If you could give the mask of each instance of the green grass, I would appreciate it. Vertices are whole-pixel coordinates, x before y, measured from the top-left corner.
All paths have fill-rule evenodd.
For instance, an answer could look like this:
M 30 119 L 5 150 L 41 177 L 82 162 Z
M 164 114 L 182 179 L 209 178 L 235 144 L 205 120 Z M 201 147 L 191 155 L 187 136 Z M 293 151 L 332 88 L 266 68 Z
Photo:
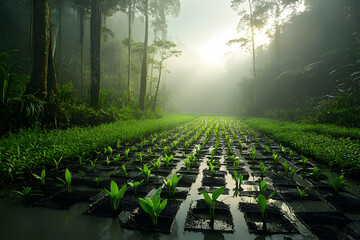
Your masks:
M 131 143 L 153 133 L 173 128 L 181 124 L 194 119 L 194 116 L 188 116 L 175 115 L 157 119 L 120 121 L 95 127 L 81 128 L 78 127 L 64 130 L 56 130 L 45 132 L 38 130 L 24 130 L 17 134 L 12 134 L 6 138 L 0 139 L 0 183 L 11 181 L 19 177 L 30 176 L 36 171 L 52 164 L 54 159 L 57 160 L 63 157 L 62 164 L 74 160 L 80 156 L 86 155 L 104 149 L 104 147 L 115 146 L 118 140 L 123 144 L 127 142 Z
M 339 170 L 343 170 L 349 174 L 355 174 L 360 172 L 360 129 L 356 128 L 346 128 L 333 125 L 315 124 L 308 124 L 285 122 L 267 119 L 254 118 L 245 120 L 246 123 L 267 135 L 303 154 L 327 164 Z

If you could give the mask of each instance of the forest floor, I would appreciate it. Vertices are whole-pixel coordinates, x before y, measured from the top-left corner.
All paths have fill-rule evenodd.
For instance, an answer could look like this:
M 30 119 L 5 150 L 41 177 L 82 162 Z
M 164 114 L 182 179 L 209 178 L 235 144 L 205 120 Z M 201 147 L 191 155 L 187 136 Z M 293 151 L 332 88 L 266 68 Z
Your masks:
M 174 116 L 163 119 L 111 124 L 111 129 L 103 125 L 81 132 L 78 128 L 71 134 L 52 132 L 44 135 L 28 136 L 24 132 L 22 137 L 10 136 L 16 146 L 10 147 L 10 140 L 3 140 L 9 150 L 2 153 L 8 156 L 13 152 L 15 160 L 23 159 L 18 152 L 31 146 L 39 152 L 50 151 L 55 162 L 49 161 L 43 177 L 37 170 L 38 178 L 16 179 L 1 191 L 0 208 L 0 226 L 7 230 L 0 232 L 0 239 L 40 239 L 76 239 L 186 239 L 253 239 L 259 236 L 280 239 L 287 237 L 294 239 L 360 239 L 360 207 L 359 184 L 349 179 L 343 183 L 341 172 L 336 170 L 339 165 L 350 174 L 358 172 L 356 163 L 340 165 L 339 155 L 331 155 L 329 148 L 334 147 L 336 152 L 343 150 L 331 138 L 346 142 L 351 147 L 340 154 L 345 160 L 350 158 L 343 153 L 347 153 L 358 162 L 358 129 L 343 129 L 332 126 L 316 126 L 278 122 L 266 119 L 240 119 L 221 117 L 208 117 Z M 160 214 L 158 225 L 154 227 L 148 214 L 141 209 L 138 198 L 153 197 L 158 188 L 162 189 L 161 200 L 167 199 L 167 204 Z M 112 210 L 109 199 L 103 188 L 109 189 L 111 181 L 115 181 L 119 187 L 128 186 L 116 212 Z M 210 194 L 220 188 L 224 189 L 215 202 L 214 222 L 209 219 L 209 209 L 201 190 Z M 169 191 L 163 180 L 172 179 L 175 174 L 181 177 L 174 196 L 169 196 Z M 62 178 L 66 183 L 66 169 L 70 172 L 71 191 L 60 185 Z M 260 194 L 265 196 L 266 218 L 262 218 Z M 135 195 L 132 183 L 141 182 Z M 236 185 L 234 171 L 243 179 Z M 29 195 L 22 187 L 32 187 Z M 22 160 L 23 166 L 31 155 Z M 281 157 L 277 163 L 274 154 Z M 150 169 L 148 175 L 144 173 L 146 168 Z M 312 147 L 306 148 L 305 141 Z M 59 160 L 63 156 L 66 161 Z

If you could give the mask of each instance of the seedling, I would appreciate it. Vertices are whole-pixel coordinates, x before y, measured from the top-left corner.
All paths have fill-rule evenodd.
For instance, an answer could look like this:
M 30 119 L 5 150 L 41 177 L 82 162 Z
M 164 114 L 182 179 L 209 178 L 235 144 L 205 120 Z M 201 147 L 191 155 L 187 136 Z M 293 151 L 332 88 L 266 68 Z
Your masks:
M 297 191 L 301 197 L 305 197 L 309 195 L 308 194 L 304 192 L 309 188 L 307 186 L 306 188 L 302 190 L 297 186 L 297 190 L 296 188 Z
M 65 171 L 65 179 L 62 179 L 58 177 L 56 178 L 61 181 L 63 186 L 65 186 L 67 190 L 67 192 L 70 192 L 71 190 L 71 178 L 72 178 L 71 174 L 67 168 Z
M 236 188 L 238 188 L 238 190 L 243 182 L 243 175 L 239 173 L 239 175 L 235 170 L 233 174 L 236 184 Z
M 127 177 L 128 174 L 125 166 L 126 165 L 122 165 L 122 171 L 125 177 Z
M 175 173 L 172 178 L 173 179 L 169 179 L 167 180 L 163 179 L 164 182 L 167 186 L 169 197 L 175 197 L 175 189 L 179 181 L 182 177 L 182 176 L 177 177 L 177 176 Z
M 289 176 L 292 180 L 294 176 L 294 173 L 298 172 L 300 169 L 297 170 L 291 169 L 289 175 Z
M 257 199 L 254 196 L 254 198 L 258 204 L 260 211 L 263 222 L 264 229 L 265 227 L 266 229 L 266 225 L 268 218 L 268 214 L 267 203 L 268 199 L 262 194 L 260 194 Z M 269 197 L 269 200 L 275 193 L 274 191 Z
M 140 184 L 143 183 L 144 180 L 139 181 L 141 182 L 137 181 L 132 183 L 133 182 L 128 182 L 128 185 L 134 189 L 134 195 L 137 196 L 137 190 Z
M 271 150 L 269 146 L 263 145 L 263 149 L 264 148 L 266 152 L 270 152 Z
M 114 159 L 115 162 L 121 161 L 120 160 L 121 155 L 119 154 L 117 154 Z
M 153 163 L 152 161 L 151 163 L 153 166 L 156 172 L 158 172 L 158 171 L 161 166 L 161 158 L 159 157 L 156 162 Z
M 165 153 L 164 160 L 165 158 L 169 160 L 169 162 L 173 162 L 174 156 L 172 155 L 169 156 L 166 154 Z
M 108 147 L 108 151 L 112 157 L 113 151 L 113 150 L 109 145 Z
M 98 158 L 97 157 L 94 161 L 90 160 L 89 160 L 91 164 L 92 168 L 93 172 L 94 171 L 96 166 L 96 162 Z
M 209 206 L 210 210 L 209 214 L 210 216 L 210 220 L 212 224 L 214 222 L 215 212 L 215 202 L 217 198 L 221 195 L 225 188 L 221 187 L 217 189 L 212 193 L 212 197 L 210 197 L 208 193 L 203 190 L 200 192 L 203 194 L 205 201 Z
M 62 157 L 60 157 L 60 158 L 57 162 L 54 158 L 53 161 L 55 165 L 55 170 L 58 171 L 59 171 L 59 165 L 62 159 Z
M 17 197 L 22 199 L 23 202 L 26 202 L 29 197 L 34 196 L 43 196 L 43 194 L 41 194 L 39 190 L 32 190 L 32 188 L 30 187 L 22 187 L 24 188 L 20 191 L 16 190 L 11 190 L 18 195 L 17 196 Z
M 231 155 L 227 158 L 229 158 L 229 160 L 234 161 L 235 157 L 235 155 Z
M 125 158 L 128 158 L 130 152 L 130 148 L 127 148 L 125 151 Z
M 121 145 L 121 141 L 122 140 L 118 139 L 116 145 L 118 150 L 119 148 L 120 150 Z
M 145 212 L 149 214 L 152 220 L 153 226 L 156 227 L 158 222 L 158 218 L 161 212 L 165 207 L 167 203 L 167 199 L 166 199 L 162 202 L 161 203 L 160 196 L 161 192 L 161 188 L 159 188 L 156 193 L 151 199 L 147 197 L 146 198 L 146 199 L 139 198 L 139 202 L 141 207 Z
M 277 167 L 278 165 L 279 160 L 280 162 L 281 156 L 280 155 L 274 152 L 273 151 L 272 157 L 274 162 L 274 166 Z
M 285 161 L 284 163 L 285 173 L 287 177 L 288 175 L 290 166 L 289 168 L 289 166 L 288 161 Z
M 143 157 L 146 156 L 144 153 L 136 153 L 136 154 L 139 159 L 140 163 L 143 163 Z
M 302 159 L 300 161 L 302 162 L 303 166 L 303 168 L 307 168 L 306 167 L 308 161 L 308 157 L 307 159 L 305 156 L 301 156 Z
M 98 187 L 100 182 L 104 180 L 105 179 L 101 178 L 95 177 L 94 180 L 96 184 L 96 187 Z
M 249 155 L 253 162 L 255 161 L 256 153 L 255 149 L 251 148 L 249 154 Z
M 111 162 L 110 157 L 108 155 L 106 158 L 106 162 L 107 166 L 109 166 Z
M 265 193 L 267 189 L 267 183 L 265 179 L 263 180 L 259 183 L 259 189 L 261 193 L 261 194 L 265 195 Z M 275 195 L 275 192 L 274 193 Z
M 190 158 L 185 158 L 184 160 L 186 167 L 186 168 L 189 173 L 192 164 Z
M 325 182 L 332 186 L 333 189 L 336 194 L 339 193 L 340 190 L 344 189 L 346 185 L 344 177 L 344 175 L 340 175 L 340 176 L 332 180 L 331 182 L 327 181 Z
M 210 161 L 209 163 L 209 168 L 211 176 L 212 177 L 214 177 L 215 172 L 217 171 L 216 168 L 216 166 L 217 168 L 219 164 L 215 165 L 213 165 Z
M 261 162 L 260 165 L 260 174 L 263 179 L 265 172 L 267 168 L 265 167 L 263 162 Z
M 36 174 L 32 174 L 35 178 L 41 181 L 42 185 L 45 185 L 46 178 L 45 177 L 45 169 L 43 169 L 40 176 L 39 176 Z
M 242 153 L 243 147 L 243 142 L 242 144 L 241 140 L 238 140 L 240 148 L 240 153 Z
M 139 169 L 142 173 L 144 175 L 144 179 L 146 183 L 148 183 L 150 174 L 151 172 L 148 168 L 146 164 L 145 165 L 144 163 L 143 168 L 139 168 Z
M 79 166 L 82 166 L 83 165 L 83 161 L 85 157 L 85 156 L 84 152 L 82 155 L 78 155 Z
M 166 166 L 167 169 L 169 166 L 170 160 L 172 160 L 168 157 L 163 157 L 163 161 L 165 162 Z
M 183 150 L 181 153 L 183 158 L 184 156 L 185 158 L 185 152 Z
M 118 208 L 121 200 L 126 190 L 127 186 L 128 185 L 125 185 L 119 190 L 118 186 L 115 181 L 111 181 L 110 187 L 110 191 L 106 189 L 104 189 L 105 193 L 109 196 L 111 202 L 111 206 L 114 214 L 118 211 Z
M 237 169 L 239 169 L 240 162 L 240 158 L 237 159 L 237 160 L 233 162 L 234 167 Z

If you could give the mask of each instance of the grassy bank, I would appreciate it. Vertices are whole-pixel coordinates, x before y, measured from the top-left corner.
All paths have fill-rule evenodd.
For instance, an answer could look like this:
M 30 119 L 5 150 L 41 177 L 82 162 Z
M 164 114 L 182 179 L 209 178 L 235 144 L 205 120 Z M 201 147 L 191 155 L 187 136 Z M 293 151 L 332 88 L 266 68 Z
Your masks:
M 245 120 L 246 123 L 278 141 L 294 149 L 300 153 L 313 158 L 339 170 L 342 170 L 349 174 L 356 174 L 360 172 L 360 129 L 356 128 L 346 128 L 333 125 L 317 124 L 307 124 L 284 122 L 275 120 L 254 118 Z
M 156 119 L 120 121 L 95 127 L 81 128 L 74 128 L 63 130 L 56 130 L 44 133 L 38 130 L 26 130 L 8 137 L 0 140 L 0 183 L 12 180 L 20 176 L 28 176 L 36 170 L 53 164 L 53 160 L 58 160 L 62 157 L 64 161 L 69 160 L 98 151 L 108 146 L 114 146 L 118 141 L 122 143 L 131 142 L 138 140 L 154 132 L 157 132 L 176 127 L 178 125 L 194 119 L 194 116 L 185 116 L 175 115 Z

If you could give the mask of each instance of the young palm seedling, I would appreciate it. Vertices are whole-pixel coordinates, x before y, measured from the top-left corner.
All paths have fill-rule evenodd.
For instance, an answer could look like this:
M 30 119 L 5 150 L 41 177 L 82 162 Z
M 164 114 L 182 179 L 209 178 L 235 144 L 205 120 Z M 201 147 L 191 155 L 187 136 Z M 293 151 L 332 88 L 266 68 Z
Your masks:
M 217 198 L 221 195 L 225 188 L 221 187 L 217 189 L 212 193 L 212 197 L 210 197 L 208 193 L 203 190 L 200 192 L 203 194 L 205 201 L 209 206 L 210 210 L 209 214 L 211 223 L 212 227 L 213 226 L 215 214 L 215 202 Z
M 111 146 L 108 146 L 107 152 L 108 151 L 110 155 L 111 157 L 113 153 L 113 148 L 112 150 Z
M 185 152 L 183 151 L 181 152 L 183 159 L 185 156 Z
M 95 176 L 94 181 L 96 184 L 97 189 L 99 187 L 99 183 L 105 179 L 101 178 L 96 177 Z
M 156 162 L 151 162 L 152 165 L 156 172 L 158 172 L 159 168 L 160 170 L 161 164 L 161 158 L 159 157 Z
M 61 181 L 63 186 L 65 186 L 67 190 L 67 192 L 70 192 L 71 190 L 71 182 L 72 176 L 68 169 L 66 169 L 65 172 L 65 179 L 62 179 L 58 177 L 57 179 Z
M 22 187 L 24 188 L 20 191 L 16 190 L 12 190 L 12 192 L 16 193 L 18 198 L 21 198 L 24 203 L 26 203 L 29 197 L 34 196 L 43 196 L 39 190 L 32 190 L 32 188 L 30 187 Z
M 261 194 L 265 195 L 267 188 L 267 183 L 265 179 L 263 180 L 259 183 L 259 189 L 261 193 Z M 274 194 L 275 194 L 274 190 L 273 193 Z
M 163 179 L 163 180 L 167 187 L 168 191 L 169 198 L 170 197 L 175 197 L 175 190 L 179 181 L 182 177 L 182 176 L 177 177 L 177 176 L 175 173 L 172 178 L 173 179 L 166 179 L 168 180 Z
M 106 161 L 107 166 L 109 166 L 111 162 L 111 160 L 109 156 L 107 156 L 105 161 Z
M 272 158 L 274 162 L 274 166 L 277 167 L 279 162 L 281 158 L 282 157 L 278 154 L 274 152 L 273 151 Z
M 334 179 L 330 182 L 331 181 L 327 181 L 325 182 L 332 186 L 333 189 L 336 194 L 340 193 L 338 192 L 345 188 L 346 184 L 345 182 L 344 175 L 340 175 L 340 176 Z
M 291 149 L 289 152 L 289 154 L 290 160 L 294 160 L 295 154 Z
M 261 178 L 263 178 L 265 174 L 265 172 L 267 168 L 265 167 L 263 162 L 261 162 L 260 165 L 260 172 Z
M 312 175 L 316 181 L 317 180 L 318 180 L 320 176 L 319 170 L 317 166 L 314 166 Z
M 36 174 L 32 174 L 36 179 L 40 180 L 42 185 L 45 185 L 46 178 L 45 177 L 45 169 L 43 169 L 40 176 Z
M 119 154 L 117 154 L 114 158 L 115 163 L 116 162 L 120 161 L 120 159 L 121 155 Z
M 233 174 L 236 184 L 236 188 L 239 189 L 241 188 L 241 184 L 243 183 L 243 175 L 239 173 L 239 175 L 235 170 Z
M 143 168 L 139 168 L 143 175 L 144 175 L 144 179 L 146 183 L 148 183 L 150 174 L 151 172 L 148 168 L 146 164 L 145 165 L 144 163 Z
M 125 166 L 126 165 L 122 165 L 122 171 L 125 177 L 127 177 L 128 174 Z
M 210 161 L 209 164 L 209 168 L 211 177 L 214 177 L 214 173 L 215 174 L 217 170 L 215 169 L 217 168 L 219 164 L 215 165 L 213 165 Z
M 91 164 L 92 170 L 93 171 L 95 171 L 96 163 L 96 162 L 98 158 L 97 157 L 94 161 L 90 160 L 89 160 Z
M 233 162 L 234 162 L 235 156 L 236 155 L 232 155 L 228 156 L 228 159 L 232 161 Z
M 145 199 L 141 198 L 139 198 L 139 202 L 141 207 L 145 212 L 149 214 L 152 220 L 153 226 L 156 227 L 158 223 L 158 218 L 160 214 L 165 207 L 167 203 L 167 199 L 163 200 L 163 202 L 161 202 L 160 196 L 161 192 L 161 188 L 159 188 L 156 193 L 151 199 L 147 197 Z
M 238 140 L 240 148 L 240 152 L 241 154 L 243 150 L 243 146 L 244 147 L 242 142 L 240 141 L 242 140 Z
M 289 166 L 288 161 L 285 161 L 284 164 L 285 172 L 286 176 L 288 176 L 290 167 Z
M 166 168 L 168 168 L 171 160 L 169 157 L 163 157 L 163 160 L 165 163 Z
M 250 149 L 249 155 L 253 162 L 255 161 L 256 153 L 255 149 L 251 148 Z
M 263 221 L 263 228 L 266 229 L 266 224 L 268 220 L 268 215 L 267 202 L 275 193 L 274 191 L 269 197 L 268 199 L 265 196 L 266 195 L 261 194 L 256 198 L 254 197 L 259 207 L 261 216 Z
M 308 188 L 307 186 L 305 189 L 300 189 L 297 185 L 297 189 L 296 189 L 299 194 L 301 197 L 305 197 L 309 195 L 305 192 Z
M 239 158 L 235 161 L 233 161 L 234 168 L 235 167 L 238 171 L 240 163 L 240 158 Z
M 191 160 L 189 158 L 185 158 L 184 160 L 186 167 L 186 168 L 189 173 L 192 164 Z
M 125 158 L 128 158 L 130 152 L 130 148 L 127 148 L 125 151 Z
M 304 157 L 306 156 L 301 156 L 301 160 L 300 160 L 303 165 L 303 168 L 307 168 L 306 167 L 308 161 L 308 158 Z
M 119 191 L 118 185 L 113 181 L 111 181 L 110 188 L 110 190 L 104 189 L 105 193 L 109 196 L 113 213 L 116 214 L 117 211 L 121 200 L 126 190 L 127 186 L 128 185 L 124 185 Z
M 55 170 L 58 171 L 59 171 L 59 165 L 62 159 L 62 157 L 60 157 L 60 158 L 57 162 L 54 158 L 53 161 L 55 165 Z
M 128 185 L 134 189 L 134 195 L 137 196 L 137 190 L 140 184 L 143 183 L 144 180 L 140 181 L 141 182 L 137 181 L 135 182 L 131 183 L 133 182 L 128 182 Z

